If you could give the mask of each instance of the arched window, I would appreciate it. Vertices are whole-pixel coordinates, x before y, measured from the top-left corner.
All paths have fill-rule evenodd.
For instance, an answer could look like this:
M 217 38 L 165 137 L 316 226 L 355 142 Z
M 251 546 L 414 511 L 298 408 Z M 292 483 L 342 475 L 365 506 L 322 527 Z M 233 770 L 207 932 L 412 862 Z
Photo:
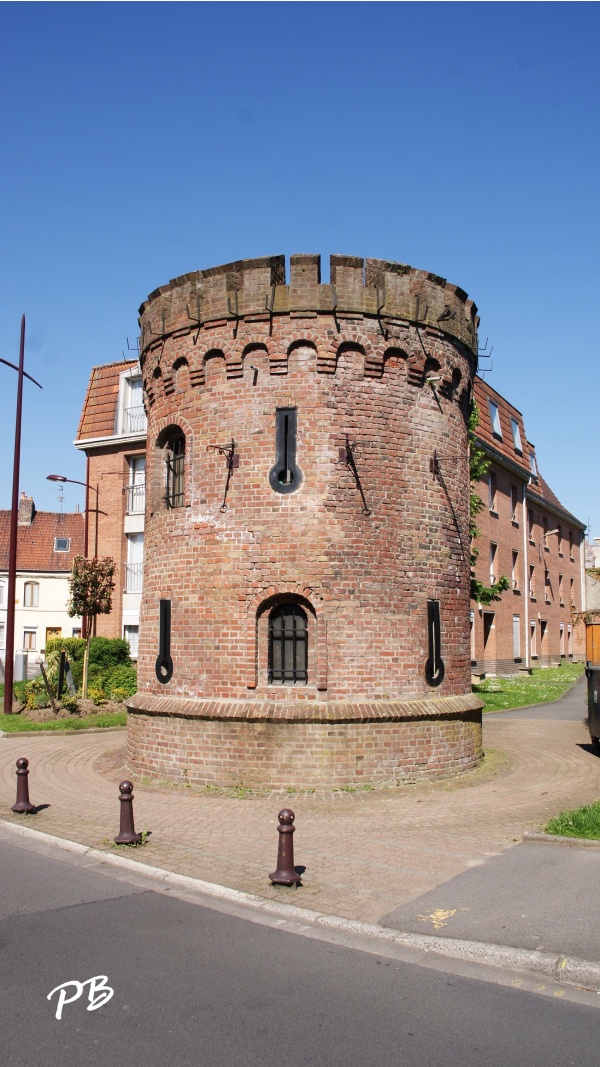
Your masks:
M 36 582 L 26 582 L 24 585 L 24 607 L 38 607 L 39 601 L 39 584 Z
M 306 614 L 297 604 L 285 603 L 274 608 L 269 615 L 269 653 L 268 676 L 269 684 L 284 685 L 306 684 L 307 680 L 308 627 Z
M 166 490 L 165 499 L 168 508 L 184 507 L 185 495 L 185 437 L 181 431 L 174 431 L 167 440 L 165 448 L 166 460 Z

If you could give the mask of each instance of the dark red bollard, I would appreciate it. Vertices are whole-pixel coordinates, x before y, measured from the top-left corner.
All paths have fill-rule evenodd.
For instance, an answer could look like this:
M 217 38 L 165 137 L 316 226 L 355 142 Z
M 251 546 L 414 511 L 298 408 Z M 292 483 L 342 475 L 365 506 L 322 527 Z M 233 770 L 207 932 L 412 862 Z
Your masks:
M 30 813 L 35 811 L 35 806 L 30 802 L 28 786 L 28 760 L 22 756 L 16 761 L 17 771 L 17 786 L 16 803 L 12 806 L 11 811 L 18 813 Z
M 279 839 L 276 871 L 269 875 L 272 884 L 291 886 L 301 884 L 301 879 L 295 870 L 294 863 L 293 835 L 295 831 L 294 821 L 295 817 L 293 810 L 285 808 L 281 810 L 278 815 L 279 825 L 278 829 Z
M 132 845 L 141 843 L 142 835 L 136 833 L 134 828 L 133 805 L 133 784 L 126 780 L 121 782 L 119 786 L 120 794 L 120 831 L 118 836 L 114 838 L 116 844 L 128 844 Z

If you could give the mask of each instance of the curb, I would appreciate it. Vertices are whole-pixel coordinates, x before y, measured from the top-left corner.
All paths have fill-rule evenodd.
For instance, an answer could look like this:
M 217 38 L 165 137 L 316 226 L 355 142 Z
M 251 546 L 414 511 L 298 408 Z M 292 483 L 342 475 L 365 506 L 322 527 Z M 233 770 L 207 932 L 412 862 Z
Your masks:
M 600 839 L 589 839 L 565 836 L 547 834 L 543 832 L 525 832 L 522 838 L 523 843 L 532 842 L 542 842 L 549 845 L 553 845 L 571 847 L 579 847 L 596 849 L 600 847 Z
M 0 738 L 51 736 L 71 736 L 75 734 L 84 735 L 94 733 L 106 733 L 123 731 L 128 728 L 125 726 L 115 726 L 111 727 L 93 727 L 74 729 L 35 730 L 29 731 L 0 731 Z
M 120 856 L 115 855 L 75 842 L 0 820 L 0 826 L 24 837 L 53 845 L 64 850 L 88 856 L 97 861 L 156 878 L 167 884 L 196 891 L 212 898 L 245 906 L 268 913 L 281 919 L 312 924 L 342 933 L 357 935 L 397 945 L 401 947 L 475 964 L 505 969 L 539 979 L 544 978 L 560 984 L 600 992 L 600 964 L 566 955 L 461 939 L 445 938 L 422 934 L 414 934 L 326 914 L 292 905 L 269 901 L 255 895 L 175 873 Z M 536 839 L 536 835 L 531 834 L 528 839 Z M 572 839 L 557 839 L 571 843 Z

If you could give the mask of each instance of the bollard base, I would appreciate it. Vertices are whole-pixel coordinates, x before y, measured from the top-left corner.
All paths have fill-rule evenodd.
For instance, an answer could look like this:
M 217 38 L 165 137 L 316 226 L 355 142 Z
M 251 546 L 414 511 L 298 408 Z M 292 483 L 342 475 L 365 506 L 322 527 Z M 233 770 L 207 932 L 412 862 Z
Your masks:
M 268 875 L 273 885 L 295 886 L 296 887 L 302 884 L 300 876 L 294 873 L 292 876 L 290 872 L 282 871 L 276 871 Z
M 142 839 L 142 835 L 137 833 L 130 834 L 126 833 L 124 834 L 119 834 L 114 840 L 116 844 L 131 845 L 137 845 L 141 843 Z
M 36 809 L 34 805 L 29 802 L 19 802 L 14 805 L 10 808 L 13 812 L 21 814 L 28 814 L 35 813 Z

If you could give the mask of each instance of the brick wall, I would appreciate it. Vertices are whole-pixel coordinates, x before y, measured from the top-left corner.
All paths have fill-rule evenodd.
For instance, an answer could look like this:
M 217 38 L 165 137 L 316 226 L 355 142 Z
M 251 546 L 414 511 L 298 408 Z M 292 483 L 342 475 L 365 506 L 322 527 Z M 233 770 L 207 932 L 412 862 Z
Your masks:
M 128 458 L 135 455 L 145 455 L 144 450 L 128 445 L 121 445 L 113 441 L 108 447 L 90 451 L 88 462 L 88 482 L 93 487 L 98 486 L 98 527 L 96 543 L 96 516 L 94 512 L 96 501 L 96 492 L 89 492 L 90 519 L 89 524 L 88 547 L 89 555 L 94 556 L 97 542 L 99 557 L 110 556 L 116 563 L 112 610 L 110 615 L 98 615 L 96 622 L 96 632 L 98 636 L 113 637 L 122 637 L 122 596 L 125 585 L 125 565 L 127 558 L 127 544 L 124 529 L 126 498 L 123 490 L 128 484 L 129 473 Z
M 469 479 L 466 427 L 476 352 L 476 310 L 463 291 L 441 279 L 397 264 L 332 256 L 331 284 L 320 284 L 318 256 L 292 256 L 290 286 L 284 285 L 281 259 L 249 261 L 188 275 L 155 292 L 141 310 L 141 360 L 148 410 L 146 550 L 138 667 L 140 699 L 166 695 L 180 701 L 182 715 L 190 699 L 280 701 L 317 706 L 329 701 L 404 700 L 463 695 L 470 692 L 468 511 Z M 308 619 L 308 684 L 289 687 L 267 684 L 268 614 L 282 600 L 300 604 Z M 276 410 L 295 409 L 300 488 L 287 494 L 273 491 L 268 476 L 275 462 Z M 165 505 L 165 446 L 175 426 L 185 435 L 185 486 L 183 507 Z M 435 692 L 426 683 L 428 600 L 439 600 L 445 679 Z M 165 686 L 155 676 L 160 598 L 171 600 L 173 676 Z M 225 500 L 227 465 L 221 450 L 235 441 L 236 459 Z M 351 443 L 365 501 L 346 462 L 346 441 Z M 145 736 L 162 728 L 148 716 Z

